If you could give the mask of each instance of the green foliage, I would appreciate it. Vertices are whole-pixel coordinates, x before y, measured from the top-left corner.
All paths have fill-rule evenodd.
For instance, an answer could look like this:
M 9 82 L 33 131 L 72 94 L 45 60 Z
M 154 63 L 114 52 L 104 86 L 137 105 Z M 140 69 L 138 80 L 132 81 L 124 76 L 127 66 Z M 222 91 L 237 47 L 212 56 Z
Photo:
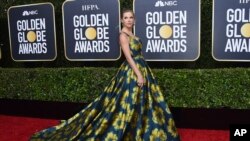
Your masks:
M 224 107 L 240 109 L 250 108 L 250 69 L 234 68 L 236 69 L 199 69 L 195 70 L 185 69 L 154 69 L 153 71 L 157 77 L 160 86 L 164 96 L 169 105 L 174 107 L 205 108 L 220 108 Z M 51 101 L 58 101 L 85 102 L 90 102 L 100 95 L 111 79 L 116 73 L 117 69 L 113 68 L 99 68 L 85 67 L 83 68 L 64 68 L 56 69 L 52 68 L 18 69 L 0 69 L 0 98 Z

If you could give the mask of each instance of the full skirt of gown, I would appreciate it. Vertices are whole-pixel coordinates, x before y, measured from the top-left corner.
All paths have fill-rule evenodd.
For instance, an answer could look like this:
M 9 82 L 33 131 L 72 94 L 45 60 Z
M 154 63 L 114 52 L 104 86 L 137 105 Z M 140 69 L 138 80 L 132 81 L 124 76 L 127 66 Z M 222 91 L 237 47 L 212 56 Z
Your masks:
M 131 39 L 130 47 L 132 56 L 134 54 L 133 58 L 137 66 L 142 73 L 147 83 L 141 88 L 137 86 L 137 78 L 127 61 L 124 61 L 118 70 L 117 74 L 113 77 L 100 96 L 74 116 L 67 120 L 63 121 L 58 125 L 43 130 L 34 134 L 29 140 L 36 141 L 44 140 L 49 141 L 68 141 L 72 140 L 83 141 L 179 141 L 179 137 L 172 115 L 168 106 L 164 99 L 156 80 L 151 70 L 141 54 L 135 54 L 140 44 L 136 39 Z

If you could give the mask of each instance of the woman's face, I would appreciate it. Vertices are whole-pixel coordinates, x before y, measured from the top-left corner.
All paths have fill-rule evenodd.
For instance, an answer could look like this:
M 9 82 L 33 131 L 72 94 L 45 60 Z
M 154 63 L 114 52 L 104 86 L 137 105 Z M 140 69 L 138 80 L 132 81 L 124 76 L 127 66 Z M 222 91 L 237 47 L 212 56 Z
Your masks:
M 123 14 L 122 20 L 123 26 L 123 27 L 132 28 L 134 24 L 135 20 L 134 18 L 134 14 L 131 12 L 126 12 L 124 13 Z

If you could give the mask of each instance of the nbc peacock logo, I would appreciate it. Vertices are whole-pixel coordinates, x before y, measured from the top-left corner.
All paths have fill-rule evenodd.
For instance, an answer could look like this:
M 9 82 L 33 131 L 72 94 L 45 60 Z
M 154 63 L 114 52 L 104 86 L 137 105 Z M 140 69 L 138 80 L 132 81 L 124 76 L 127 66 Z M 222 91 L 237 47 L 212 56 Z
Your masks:
M 38 10 L 33 10 L 29 11 L 25 10 L 24 12 L 23 10 L 22 16 L 24 16 L 37 15 L 38 14 Z
M 165 1 L 161 0 L 159 0 L 155 3 L 155 7 L 159 7 L 172 6 L 177 6 L 177 0 L 169 0 Z

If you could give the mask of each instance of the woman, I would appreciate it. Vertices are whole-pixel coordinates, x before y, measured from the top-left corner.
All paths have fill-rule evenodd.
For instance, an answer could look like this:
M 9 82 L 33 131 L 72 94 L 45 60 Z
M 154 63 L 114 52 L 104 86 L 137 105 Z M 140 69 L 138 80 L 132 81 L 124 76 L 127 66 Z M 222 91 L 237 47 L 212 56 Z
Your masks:
M 171 114 L 169 108 L 165 102 L 159 87 L 150 69 L 146 63 L 141 53 L 142 44 L 138 37 L 133 35 L 132 30 L 135 21 L 134 14 L 131 10 L 123 10 L 121 17 L 123 27 L 119 36 L 120 45 L 124 54 L 126 59 L 119 69 L 116 75 L 98 98 L 81 111 L 71 118 L 54 127 L 49 128 L 37 133 L 32 136 L 31 140 L 50 140 L 55 141 L 59 140 L 106 141 L 110 140 L 115 141 L 121 140 L 130 141 L 178 141 L 179 137 Z

